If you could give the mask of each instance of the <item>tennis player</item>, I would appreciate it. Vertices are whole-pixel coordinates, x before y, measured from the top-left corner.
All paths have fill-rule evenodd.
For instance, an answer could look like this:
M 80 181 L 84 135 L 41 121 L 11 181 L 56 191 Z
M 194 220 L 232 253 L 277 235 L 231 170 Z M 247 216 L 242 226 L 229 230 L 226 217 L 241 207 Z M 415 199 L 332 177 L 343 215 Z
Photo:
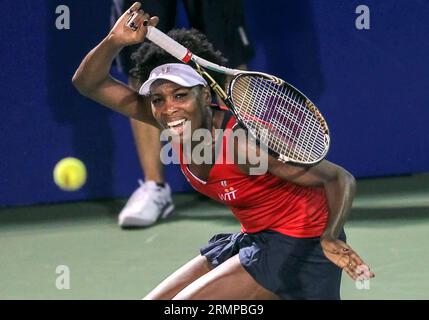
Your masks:
M 248 175 L 252 166 L 251 161 L 242 164 L 218 162 L 211 164 L 181 163 L 182 171 L 196 190 L 230 207 L 242 226 L 241 233 L 215 235 L 196 257 L 167 278 L 144 298 L 148 299 L 340 299 L 341 274 L 343 269 L 353 279 L 368 279 L 375 276 L 355 251 L 347 244 L 343 228 L 354 197 L 355 183 L 353 176 L 341 167 L 327 161 L 323 161 L 309 169 L 282 163 L 268 156 L 268 172 L 260 175 Z M 82 94 L 129 117 L 157 126 L 168 129 L 184 141 L 183 133 L 189 124 L 191 132 L 200 129 L 237 129 L 235 118 L 227 111 L 211 106 L 212 96 L 205 80 L 188 65 L 166 62 L 165 56 L 152 44 L 147 44 L 148 54 L 137 63 L 140 79 L 143 83 L 138 93 L 109 75 L 111 63 L 122 47 L 144 41 L 148 25 L 156 26 L 158 18 L 152 17 L 140 10 L 140 4 L 136 3 L 117 22 L 108 35 L 84 59 L 73 77 L 73 83 Z M 206 53 L 203 57 L 220 65 L 224 59 L 203 37 L 194 35 L 190 39 L 193 45 L 203 48 Z M 212 149 L 216 157 L 221 156 L 231 143 L 236 154 L 243 153 L 243 147 L 227 135 L 230 131 L 225 130 L 223 150 Z M 139 15 L 131 29 L 126 25 L 131 13 L 139 10 Z M 145 74 L 148 67 L 152 68 L 150 74 Z

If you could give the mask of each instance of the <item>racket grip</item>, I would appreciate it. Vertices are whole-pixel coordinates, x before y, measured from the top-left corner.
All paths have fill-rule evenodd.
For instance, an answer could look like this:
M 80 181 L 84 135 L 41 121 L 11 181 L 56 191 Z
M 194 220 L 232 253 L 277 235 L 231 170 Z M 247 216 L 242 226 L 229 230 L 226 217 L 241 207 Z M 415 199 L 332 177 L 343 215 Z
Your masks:
M 184 61 L 182 62 L 188 63 L 192 56 L 192 53 L 186 48 L 155 27 L 149 26 L 148 31 L 146 37 L 160 47 L 179 60 Z

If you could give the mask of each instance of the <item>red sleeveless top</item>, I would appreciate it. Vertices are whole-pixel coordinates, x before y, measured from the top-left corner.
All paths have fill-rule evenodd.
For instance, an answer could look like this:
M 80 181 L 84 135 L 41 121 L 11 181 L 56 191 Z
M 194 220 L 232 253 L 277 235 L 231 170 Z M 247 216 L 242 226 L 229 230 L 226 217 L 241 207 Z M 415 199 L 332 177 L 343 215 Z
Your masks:
M 218 162 L 212 166 L 207 181 L 203 181 L 191 172 L 188 165 L 184 163 L 182 154 L 179 147 L 180 165 L 183 173 L 195 190 L 229 207 L 242 226 L 241 232 L 253 233 L 265 230 L 273 230 L 289 236 L 303 238 L 320 236 L 326 227 L 328 215 L 327 201 L 323 187 L 303 187 L 286 181 L 269 173 L 261 175 L 248 175 L 241 172 L 237 165 Z M 225 157 L 227 148 L 228 134 L 232 131 L 226 130 L 223 136 L 223 150 L 217 155 Z M 225 129 L 232 129 L 236 122 L 232 116 L 228 121 Z

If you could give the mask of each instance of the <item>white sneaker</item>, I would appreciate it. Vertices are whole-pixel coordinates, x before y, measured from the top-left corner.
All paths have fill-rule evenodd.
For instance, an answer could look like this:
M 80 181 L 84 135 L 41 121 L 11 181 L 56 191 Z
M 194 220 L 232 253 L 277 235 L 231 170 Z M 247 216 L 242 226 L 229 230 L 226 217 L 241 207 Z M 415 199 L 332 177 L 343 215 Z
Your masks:
M 139 180 L 140 187 L 133 193 L 122 210 L 119 215 L 118 222 L 119 226 L 124 227 L 143 227 L 152 225 L 160 218 L 164 219 L 170 216 L 175 208 L 171 197 L 171 190 L 168 184 L 166 182 L 164 187 L 160 187 L 153 181 L 148 181 L 144 183 L 143 181 Z

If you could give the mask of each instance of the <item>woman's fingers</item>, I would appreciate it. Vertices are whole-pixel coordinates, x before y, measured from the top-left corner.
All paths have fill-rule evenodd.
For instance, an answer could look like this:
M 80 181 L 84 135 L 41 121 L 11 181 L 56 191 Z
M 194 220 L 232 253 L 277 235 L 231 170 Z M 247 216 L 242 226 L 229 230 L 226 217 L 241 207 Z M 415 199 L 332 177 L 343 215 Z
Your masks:
M 357 253 L 350 249 L 349 249 L 347 253 L 340 253 L 336 264 L 346 272 L 352 279 L 357 280 L 365 280 L 375 277 L 374 273 L 370 271 L 370 269 L 357 254 Z
M 356 266 L 361 265 L 365 265 L 365 263 L 356 252 L 353 251 L 350 255 L 350 259 L 352 263 L 354 263 Z
M 134 32 L 142 26 L 144 13 L 142 10 L 139 10 L 136 14 L 134 18 L 130 21 L 130 26 L 135 26 L 135 30 L 133 27 Z
M 349 268 L 354 265 L 352 264 L 351 263 L 349 257 L 347 255 L 341 254 L 343 255 L 339 255 L 337 262 L 337 266 L 343 269 L 347 267 L 348 268 Z
M 358 280 L 359 276 L 362 276 L 361 272 L 358 266 L 352 262 L 351 261 L 350 259 L 344 258 L 344 261 L 342 262 L 343 266 L 343 270 L 354 280 Z
M 142 5 L 138 2 L 135 2 L 127 11 L 126 10 L 120 19 L 121 20 L 126 19 L 126 25 L 128 26 L 132 19 L 135 18 L 136 15 L 141 6 Z
M 358 274 L 358 280 L 366 280 L 375 277 L 375 275 L 366 264 L 362 264 L 357 266 L 356 271 Z
M 371 272 L 369 267 L 354 251 L 350 256 L 351 263 L 355 266 L 356 266 L 356 272 L 360 275 L 364 275 L 365 278 L 372 278 L 376 275 L 372 272 Z
M 365 263 L 361 262 L 362 263 L 357 263 L 349 257 L 348 262 L 346 257 L 342 257 L 341 265 L 343 269 L 344 270 L 355 280 L 367 280 L 374 277 L 374 273 L 370 271 L 370 269 Z
M 150 26 L 156 27 L 156 25 L 157 25 L 159 21 L 159 17 L 155 16 L 154 16 L 150 18 L 149 23 Z
M 140 2 L 136 2 L 129 8 L 128 13 L 130 13 L 130 14 L 140 9 L 141 5 L 141 3 Z
M 151 19 L 149 14 L 143 12 L 145 11 L 141 10 L 137 11 L 139 12 L 134 12 L 132 16 L 130 18 L 127 24 L 128 27 L 135 31 L 139 30 L 142 26 L 146 27 L 149 23 L 150 19 Z

